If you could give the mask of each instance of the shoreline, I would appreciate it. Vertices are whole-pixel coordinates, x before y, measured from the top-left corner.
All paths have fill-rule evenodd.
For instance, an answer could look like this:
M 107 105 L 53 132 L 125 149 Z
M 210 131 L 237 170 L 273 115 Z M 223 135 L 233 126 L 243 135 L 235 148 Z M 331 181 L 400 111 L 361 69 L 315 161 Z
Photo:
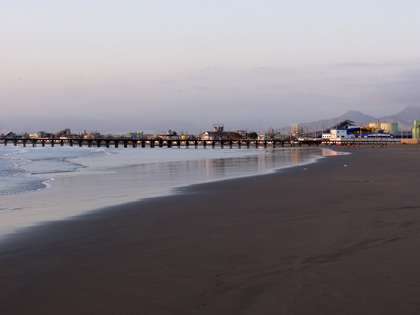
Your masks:
M 188 314 L 295 314 L 356 313 L 389 314 L 396 313 L 415 314 L 420 305 L 417 301 L 420 284 L 419 255 L 415 250 L 420 241 L 420 206 L 416 186 L 420 172 L 417 163 L 420 148 L 404 146 L 340 148 L 336 151 L 354 153 L 321 159 L 304 167 L 293 167 L 262 175 L 193 185 L 179 188 L 180 194 L 148 199 L 108 208 L 64 221 L 33 228 L 0 243 L 0 313 L 65 313 Z
M 130 165 L 127 161 L 136 161 L 136 156 L 132 154 L 123 156 L 115 155 L 116 159 L 104 162 L 99 159 L 99 164 L 103 163 L 100 168 L 94 168 L 91 160 L 70 160 L 71 163 L 86 163 L 85 173 L 55 173 L 42 173 L 44 183 L 50 177 L 51 187 L 47 189 L 27 192 L 23 194 L 16 194 L 1 196 L 0 223 L 0 240 L 9 234 L 18 233 L 21 228 L 46 224 L 96 211 L 109 206 L 116 206 L 146 198 L 157 197 L 174 194 L 177 187 L 187 186 L 232 178 L 248 177 L 273 172 L 277 168 L 287 167 L 291 165 L 311 163 L 328 150 L 316 148 L 290 149 L 284 149 L 245 152 L 241 151 L 246 155 L 238 156 L 230 150 L 214 158 L 214 151 L 207 152 L 212 158 L 204 159 L 202 153 L 199 160 L 189 159 L 154 163 L 150 162 Z M 105 163 L 111 164 L 104 172 Z

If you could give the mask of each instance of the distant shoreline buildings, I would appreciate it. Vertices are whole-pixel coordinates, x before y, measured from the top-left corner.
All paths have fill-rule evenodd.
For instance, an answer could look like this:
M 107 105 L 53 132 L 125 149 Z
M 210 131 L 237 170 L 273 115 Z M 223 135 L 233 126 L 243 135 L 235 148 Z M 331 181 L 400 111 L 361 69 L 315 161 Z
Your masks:
M 398 127 L 398 123 L 380 122 L 379 121 L 371 122 L 366 126 L 360 125 L 356 125 L 352 120 L 346 120 L 324 130 L 316 130 L 311 132 L 306 128 L 300 127 L 296 124 L 291 125 L 290 132 L 288 133 L 284 131 L 282 133 L 271 128 L 258 134 L 254 131 L 239 130 L 233 131 L 226 130 L 224 124 L 214 124 L 212 130 L 194 134 L 179 133 L 173 130 L 169 129 L 167 133 L 155 134 L 145 134 L 140 130 L 123 134 L 101 134 L 99 131 L 72 133 L 70 128 L 64 128 L 57 132 L 50 132 L 40 131 L 36 133 L 15 133 L 11 131 L 5 134 L 0 135 L 1 138 L 14 139 L 24 138 L 29 139 L 105 139 L 110 138 L 133 139 L 190 140 L 199 140 L 203 141 L 220 140 L 258 140 L 262 141 L 307 138 L 321 138 L 327 140 L 335 140 L 342 139 L 378 137 L 389 138 L 420 139 L 420 120 L 414 120 L 412 129 L 407 131 L 400 131 Z
M 412 138 L 412 131 L 399 132 L 398 127 L 398 123 L 372 122 L 367 125 L 369 126 L 357 125 L 353 121 L 349 120 L 345 120 L 326 130 L 322 134 L 322 138 L 326 140 L 336 141 L 342 139 L 353 139 L 372 138 Z

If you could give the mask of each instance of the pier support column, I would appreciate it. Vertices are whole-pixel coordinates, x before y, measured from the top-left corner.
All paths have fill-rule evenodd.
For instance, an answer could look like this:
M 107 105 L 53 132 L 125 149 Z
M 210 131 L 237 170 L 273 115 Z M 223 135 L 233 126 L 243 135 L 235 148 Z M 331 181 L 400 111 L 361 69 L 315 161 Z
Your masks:
M 32 142 L 32 147 L 36 147 L 36 145 L 37 141 L 35 140 L 33 141 Z
M 215 148 L 215 141 L 212 141 L 212 148 Z
M 24 140 L 22 141 L 23 147 L 26 147 L 26 141 Z
M 145 148 L 146 144 L 145 141 L 141 141 L 141 147 L 144 148 Z
M 207 144 L 207 141 L 203 141 L 203 148 L 206 148 Z
M 123 144 L 124 144 L 124 148 L 127 148 L 128 144 L 128 141 L 124 141 Z
M 82 147 L 83 143 L 83 141 L 81 140 L 78 141 L 79 147 Z
M 51 147 L 54 147 L 55 143 L 55 141 L 53 140 L 51 140 Z
M 118 142 L 117 139 L 114 143 L 115 148 L 118 148 Z
M 267 141 L 264 141 L 264 148 L 267 148 Z

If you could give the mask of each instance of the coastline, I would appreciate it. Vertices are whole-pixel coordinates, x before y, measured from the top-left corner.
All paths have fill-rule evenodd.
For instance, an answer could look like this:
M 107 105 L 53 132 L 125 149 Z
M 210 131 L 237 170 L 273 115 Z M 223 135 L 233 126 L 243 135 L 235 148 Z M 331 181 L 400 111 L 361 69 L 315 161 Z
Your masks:
M 402 146 L 375 147 L 367 146 L 358 148 L 337 148 L 338 151 L 354 153 L 321 159 L 304 167 L 292 167 L 268 174 L 201 184 L 179 188 L 182 193 L 134 202 L 35 228 L 0 243 L 0 313 L 26 314 L 66 313 L 183 314 L 283 314 L 368 313 L 375 314 L 416 313 L 419 307 L 420 273 L 416 248 L 420 241 L 420 205 L 416 188 L 420 171 L 417 165 L 420 147 Z
M 9 234 L 19 233 L 19 229 L 66 219 L 94 211 L 105 207 L 114 206 L 147 198 L 158 197 L 175 193 L 177 187 L 186 186 L 223 179 L 257 175 L 271 172 L 275 169 L 295 165 L 301 165 L 315 161 L 319 155 L 323 155 L 330 152 L 324 149 L 306 147 L 293 149 L 259 150 L 237 150 L 184 150 L 170 149 L 165 152 L 157 149 L 143 150 L 140 161 L 137 150 L 124 150 L 116 152 L 94 151 L 90 153 L 106 153 L 95 157 L 73 152 L 78 148 L 62 151 L 60 147 L 52 151 L 36 150 L 24 157 L 29 161 L 29 172 L 35 174 L 34 178 L 39 174 L 37 181 L 44 183 L 49 178 L 50 186 L 44 189 L 31 191 L 21 194 L 12 194 L 0 195 L 0 240 Z M 61 173 L 61 169 L 66 169 L 69 165 L 63 165 L 62 160 L 67 151 L 74 155 L 65 162 L 71 164 L 74 171 Z M 14 186 L 14 178 L 0 178 L 3 185 L 10 179 L 9 188 Z M 49 161 L 47 167 L 42 164 L 45 158 Z M 49 165 L 57 172 L 50 172 Z

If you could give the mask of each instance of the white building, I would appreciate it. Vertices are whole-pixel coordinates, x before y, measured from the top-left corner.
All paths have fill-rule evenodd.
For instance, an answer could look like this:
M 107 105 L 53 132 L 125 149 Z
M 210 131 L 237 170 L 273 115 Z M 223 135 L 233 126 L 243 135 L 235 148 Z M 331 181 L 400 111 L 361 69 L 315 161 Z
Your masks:
M 344 139 L 354 138 L 354 135 L 348 133 L 348 130 L 344 129 L 332 129 L 331 128 L 330 133 L 323 133 L 322 135 L 322 139 L 326 139 L 330 140 L 335 141 L 339 140 Z

